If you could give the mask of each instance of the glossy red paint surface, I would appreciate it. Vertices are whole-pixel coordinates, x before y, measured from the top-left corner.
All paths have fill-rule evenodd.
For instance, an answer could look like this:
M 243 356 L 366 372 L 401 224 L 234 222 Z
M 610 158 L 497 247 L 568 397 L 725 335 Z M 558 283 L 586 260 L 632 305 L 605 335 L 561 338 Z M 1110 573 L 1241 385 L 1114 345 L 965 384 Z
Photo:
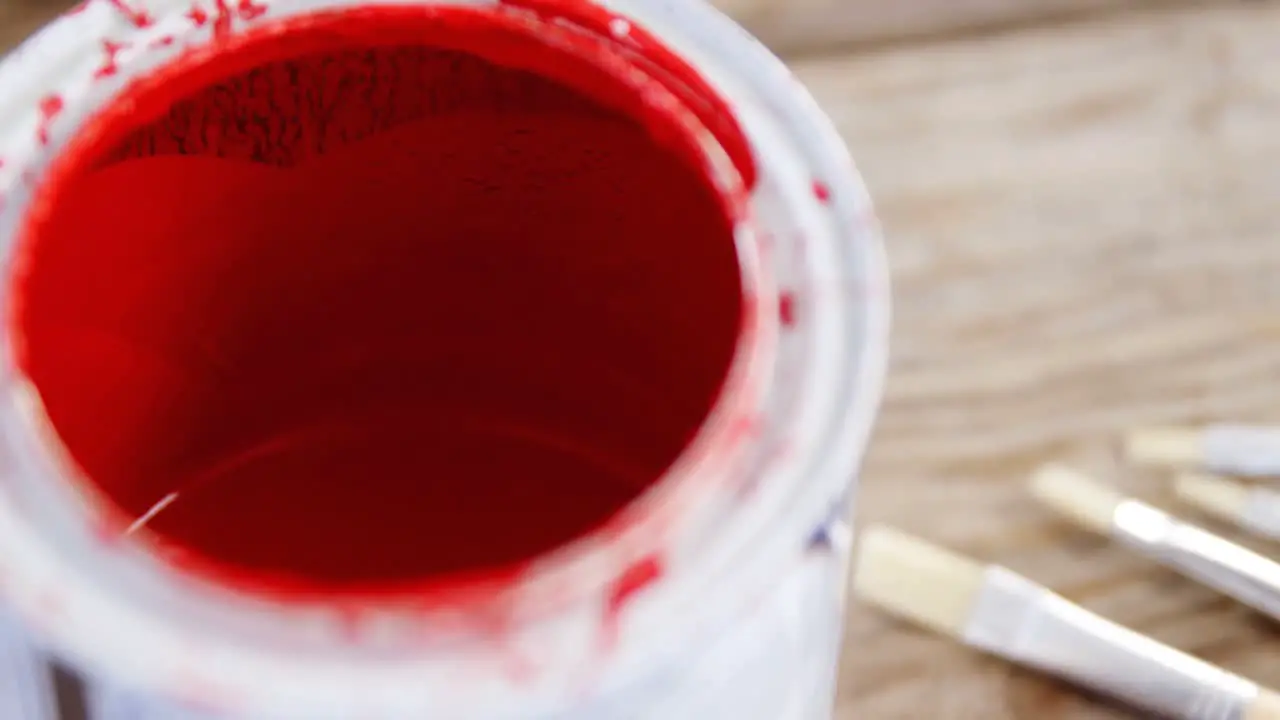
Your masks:
M 63 445 L 91 482 L 128 518 L 140 517 L 172 492 L 179 496 L 146 525 L 169 547 L 259 582 L 301 582 L 341 591 L 511 567 L 582 535 L 611 517 L 660 477 L 697 431 L 720 391 L 741 324 L 743 308 L 730 217 L 685 144 L 656 141 L 655 120 L 601 67 L 502 32 L 476 15 L 419 14 L 417 37 L 448 36 L 447 47 L 407 43 L 406 16 L 389 10 L 344 25 L 298 24 L 283 38 L 224 55 L 137 98 L 138 115 L 107 115 L 93 131 L 109 145 L 86 145 L 44 191 L 44 210 L 28 226 L 16 291 L 20 363 L 39 390 Z M 637 590 L 624 571 L 624 598 Z

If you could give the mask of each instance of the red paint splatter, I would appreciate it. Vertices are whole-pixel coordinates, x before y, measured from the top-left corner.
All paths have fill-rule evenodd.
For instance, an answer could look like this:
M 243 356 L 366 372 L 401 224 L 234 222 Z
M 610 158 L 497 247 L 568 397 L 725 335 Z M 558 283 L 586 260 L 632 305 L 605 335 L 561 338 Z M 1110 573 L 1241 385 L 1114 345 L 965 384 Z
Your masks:
M 779 302 L 779 315 L 782 325 L 787 328 L 791 328 L 795 326 L 796 322 L 796 298 L 793 292 L 785 291 L 780 295 Z
M 234 28 L 234 15 L 231 8 L 227 0 L 215 0 L 215 12 L 213 22 L 213 36 L 217 39 L 224 39 L 230 36 Z
M 176 38 L 172 36 L 162 36 L 152 41 L 149 46 L 152 49 L 157 49 L 171 46 L 176 42 Z
M 662 560 L 655 556 L 648 556 L 627 568 L 612 585 L 607 598 L 603 625 L 605 644 L 611 646 L 615 644 L 620 630 L 621 616 L 625 609 L 639 594 L 662 578 L 664 571 Z
M 268 8 L 264 5 L 256 3 L 252 0 L 240 0 L 237 8 L 242 19 L 248 21 L 256 20 L 268 12 Z
M 216 39 L 225 39 L 233 33 L 235 21 L 239 19 L 248 22 L 256 20 L 268 12 L 268 7 L 254 0 L 214 0 L 213 27 L 213 34 Z M 193 4 L 186 16 L 198 27 L 202 27 L 211 20 L 210 14 L 197 4 Z
M 822 181 L 815 181 L 813 185 L 813 193 L 816 198 L 824 204 L 830 202 L 832 197 L 832 193 L 829 185 Z
M 198 4 L 193 4 L 188 12 L 185 16 L 197 27 L 203 27 L 209 22 L 209 14 Z
M 61 95 L 49 95 L 41 100 L 38 107 L 39 117 L 37 129 L 37 138 L 40 145 L 47 146 L 51 140 L 52 125 L 65 108 L 65 103 Z
M 128 21 L 137 28 L 145 28 L 149 27 L 154 23 L 154 19 L 145 10 L 133 8 L 124 0 L 106 0 L 110 5 L 127 18 Z
M 119 70 L 118 59 L 120 54 L 132 46 L 126 42 L 118 42 L 108 39 L 102 41 L 102 46 L 104 57 L 102 66 L 95 72 L 94 77 L 100 79 L 116 75 Z

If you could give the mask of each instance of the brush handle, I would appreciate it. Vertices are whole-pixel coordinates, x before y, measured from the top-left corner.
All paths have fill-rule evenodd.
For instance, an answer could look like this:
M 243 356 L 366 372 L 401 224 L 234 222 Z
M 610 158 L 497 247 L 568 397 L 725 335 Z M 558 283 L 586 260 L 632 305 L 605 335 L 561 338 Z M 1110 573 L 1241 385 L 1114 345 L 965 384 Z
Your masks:
M 1254 684 L 1088 612 L 1044 588 L 1001 568 L 990 568 L 963 636 L 968 644 L 1115 699 L 1133 707 L 1171 720 L 1246 720 L 1248 708 L 1260 691 Z
M 1137 501 L 1127 501 L 1118 506 L 1113 516 L 1112 536 L 1139 552 L 1280 622 L 1280 564 L 1250 550 L 1197 527 L 1180 521 L 1163 512 Z

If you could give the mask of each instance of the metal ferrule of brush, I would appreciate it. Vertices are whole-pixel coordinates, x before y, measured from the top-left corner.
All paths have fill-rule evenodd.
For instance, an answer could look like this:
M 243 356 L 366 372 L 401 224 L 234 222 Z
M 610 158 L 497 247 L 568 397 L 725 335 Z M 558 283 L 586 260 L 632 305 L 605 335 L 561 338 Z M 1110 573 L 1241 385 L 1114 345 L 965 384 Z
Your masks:
M 1112 518 L 1112 537 L 1146 555 L 1275 619 L 1280 621 L 1280 564 L 1229 541 L 1194 526 L 1177 520 L 1166 513 L 1138 501 L 1125 501 L 1117 507 Z
M 1001 568 L 990 568 L 963 636 L 969 644 L 1074 683 L 1160 717 L 1176 720 L 1244 720 L 1248 706 L 1259 694 L 1257 685 L 1112 623 L 1073 604 L 1042 587 Z

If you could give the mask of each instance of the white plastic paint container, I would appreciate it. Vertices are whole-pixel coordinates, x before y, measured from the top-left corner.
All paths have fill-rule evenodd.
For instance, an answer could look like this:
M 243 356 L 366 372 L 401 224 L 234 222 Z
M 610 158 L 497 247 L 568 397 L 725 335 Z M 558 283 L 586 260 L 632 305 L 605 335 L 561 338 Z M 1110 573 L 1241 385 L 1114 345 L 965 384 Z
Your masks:
M 52 685 L 52 678 L 44 657 L 29 642 L 24 631 L 5 614 L 0 614 L 0 717 L 31 718 L 38 720 L 53 720 L 57 718 Z
M 93 720 L 444 718 L 515 720 L 659 718 L 666 720 L 817 720 L 831 717 L 842 625 L 851 503 L 884 372 L 888 315 L 887 282 L 879 233 L 866 193 L 835 130 L 781 63 L 714 9 L 693 0 L 645 0 L 445 3 L 399 0 L 382 6 L 464 7 L 520 24 L 532 42 L 554 42 L 565 34 L 616 50 L 627 62 L 622 73 L 684 121 L 721 192 L 740 195 L 735 238 L 747 313 L 723 390 L 697 435 L 667 473 L 607 525 L 531 563 L 507 578 L 424 604 L 403 596 L 338 603 L 322 597 L 283 598 L 249 593 L 175 563 L 148 541 L 105 530 L 103 504 L 78 482 L 45 415 L 39 391 L 16 366 L 14 336 L 6 331 L 0 414 L 0 594 L 24 629 L 86 678 Z M 5 202 L 0 228 L 11 273 L 16 239 L 48 172 L 96 114 L 173 63 L 215 56 L 241 37 L 269 38 L 311 18 L 369 6 L 337 0 L 91 0 L 16 50 L 0 68 L 0 184 Z M 699 124 L 698 106 L 724 104 L 745 139 L 756 178 L 744 186 L 737 150 Z M 14 720 L 45 720 L 37 672 L 28 683 L 34 693 Z M 692 88 L 654 56 L 676 57 L 706 85 Z

